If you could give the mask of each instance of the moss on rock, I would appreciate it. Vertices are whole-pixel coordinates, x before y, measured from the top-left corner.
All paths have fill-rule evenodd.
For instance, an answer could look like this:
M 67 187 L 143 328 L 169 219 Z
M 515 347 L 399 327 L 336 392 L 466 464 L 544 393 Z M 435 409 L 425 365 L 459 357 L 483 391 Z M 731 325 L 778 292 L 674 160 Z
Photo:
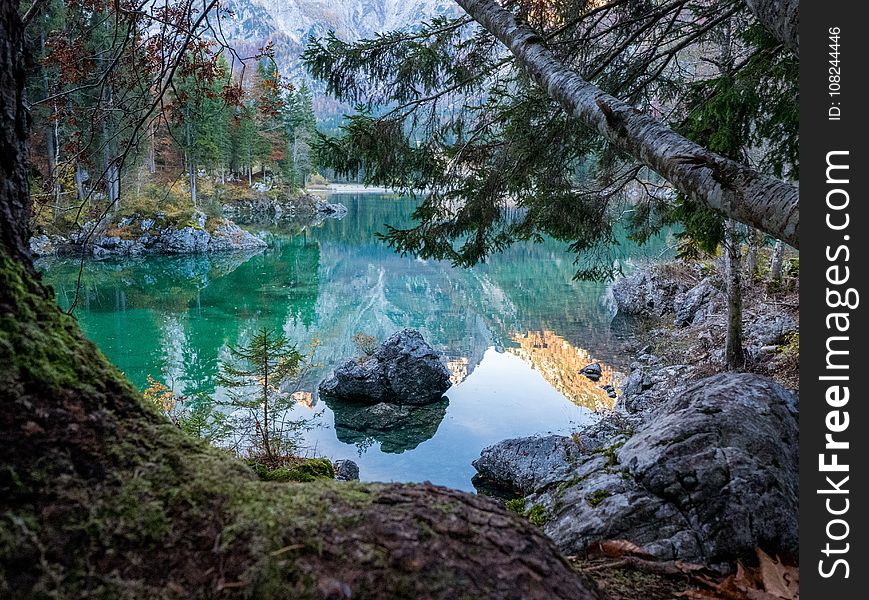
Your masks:
M 429 485 L 376 485 L 331 481 L 332 466 L 321 458 L 265 474 L 273 482 L 261 481 L 250 467 L 185 434 L 158 415 L 57 306 L 49 292 L 0 251 L 0 447 L 0 597 L 213 598 L 319 598 L 351 593 L 357 598 L 453 597 L 593 598 L 597 595 L 573 572 L 551 543 L 526 521 L 515 517 L 489 500 Z
M 263 481 L 300 482 L 311 482 L 317 479 L 334 479 L 335 474 L 333 465 L 328 459 L 320 458 L 312 459 L 297 459 L 290 464 L 281 466 L 273 469 L 259 463 L 255 463 L 251 465 L 257 476 Z

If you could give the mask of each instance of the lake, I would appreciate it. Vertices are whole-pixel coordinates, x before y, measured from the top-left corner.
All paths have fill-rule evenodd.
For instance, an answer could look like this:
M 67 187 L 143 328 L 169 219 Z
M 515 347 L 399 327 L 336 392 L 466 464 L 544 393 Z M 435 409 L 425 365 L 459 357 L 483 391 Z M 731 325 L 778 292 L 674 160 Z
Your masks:
M 150 375 L 186 395 L 203 392 L 219 399 L 226 397 L 215 381 L 218 360 L 227 356 L 227 347 L 245 343 L 258 328 L 280 329 L 300 346 L 319 338 L 318 367 L 304 383 L 294 413 L 306 417 L 316 415 L 316 427 L 305 434 L 304 443 L 309 454 L 356 460 L 363 481 L 425 481 L 471 491 L 472 462 L 484 447 L 506 438 L 551 432 L 567 434 L 613 404 L 599 386 L 626 371 L 628 358 L 621 349 L 625 333 L 610 327 L 615 310 L 605 284 L 573 281 L 573 257 L 562 243 L 518 244 L 473 269 L 459 269 L 442 262 L 400 256 L 374 237 L 385 225 L 409 225 L 415 202 L 383 194 L 332 195 L 331 201 L 344 203 L 350 211 L 342 220 L 330 220 L 297 233 L 274 234 L 270 249 L 258 254 L 196 255 L 85 262 L 75 314 L 88 337 L 141 389 Z M 447 356 L 453 384 L 444 401 L 416 412 L 408 420 L 371 426 L 350 408 L 317 397 L 316 386 L 336 364 L 359 354 L 351 338 L 359 331 L 382 340 L 403 327 L 417 328 L 429 343 Z M 62 307 L 68 308 L 74 297 L 80 264 L 72 259 L 39 262 Z M 616 249 L 616 258 L 629 267 L 634 261 L 660 258 L 668 249 L 664 238 L 641 247 L 625 242 Z M 594 384 L 576 372 L 590 362 L 602 363 L 604 379 Z

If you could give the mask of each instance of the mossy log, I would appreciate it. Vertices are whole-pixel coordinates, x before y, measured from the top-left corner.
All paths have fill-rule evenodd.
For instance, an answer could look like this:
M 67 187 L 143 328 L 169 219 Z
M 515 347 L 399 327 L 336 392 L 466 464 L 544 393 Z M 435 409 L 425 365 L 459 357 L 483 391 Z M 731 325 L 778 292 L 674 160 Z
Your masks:
M 259 481 L 249 467 L 200 442 L 187 437 L 144 403 L 122 374 L 82 335 L 74 319 L 59 311 L 50 291 L 40 283 L 27 254 L 29 201 L 26 170 L 28 123 L 22 92 L 26 73 L 23 30 L 15 1 L 0 3 L 0 407 L 0 597 L 107 598 L 501 598 L 580 599 L 597 597 L 536 528 L 483 498 L 429 485 L 366 485 L 342 482 L 283 483 Z

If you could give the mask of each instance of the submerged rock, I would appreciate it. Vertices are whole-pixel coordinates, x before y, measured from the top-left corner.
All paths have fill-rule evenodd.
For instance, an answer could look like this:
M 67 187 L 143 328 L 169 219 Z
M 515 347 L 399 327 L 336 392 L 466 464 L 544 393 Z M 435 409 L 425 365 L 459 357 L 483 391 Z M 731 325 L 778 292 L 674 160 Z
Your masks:
M 319 387 L 319 395 L 344 400 L 372 404 L 385 402 L 403 405 L 419 405 L 437 402 L 450 386 L 450 374 L 439 354 L 426 342 L 417 330 L 405 329 L 394 334 L 370 356 L 363 359 L 352 359 L 337 368 Z
M 604 446 L 583 444 L 564 437 L 509 440 L 486 449 L 474 464 L 481 472 L 517 487 L 545 518 L 544 530 L 568 555 L 582 551 L 591 543 L 602 539 L 627 539 L 661 558 L 714 562 L 754 556 L 756 546 L 775 553 L 797 553 L 798 431 L 794 397 L 777 383 L 753 374 L 719 374 L 694 383 L 638 426 L 634 434 L 612 432 Z

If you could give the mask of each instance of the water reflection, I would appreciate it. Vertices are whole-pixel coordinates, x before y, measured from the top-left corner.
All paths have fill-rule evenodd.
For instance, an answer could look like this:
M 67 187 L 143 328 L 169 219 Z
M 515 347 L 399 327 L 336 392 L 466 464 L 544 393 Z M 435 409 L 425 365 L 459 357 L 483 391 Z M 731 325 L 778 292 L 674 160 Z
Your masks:
M 229 347 L 244 344 L 258 328 L 278 329 L 303 345 L 313 338 L 322 340 L 316 360 L 320 365 L 301 388 L 310 391 L 335 366 L 358 352 L 351 338 L 359 331 L 383 339 L 404 326 L 418 329 L 434 347 L 448 356 L 453 387 L 447 394 L 451 401 L 426 416 L 397 415 L 380 421 L 328 403 L 307 440 L 313 451 L 339 458 L 358 455 L 363 479 L 430 481 L 469 490 L 471 463 L 483 446 L 511 436 L 566 429 L 591 417 L 591 409 L 607 408 L 610 399 L 597 397 L 596 385 L 587 386 L 573 373 L 588 357 L 618 371 L 626 367 L 621 340 L 630 331 L 614 332 L 609 325 L 615 312 L 604 283 L 573 282 L 574 265 L 563 244 L 517 245 L 472 270 L 455 269 L 444 263 L 399 256 L 374 237 L 386 223 L 402 227 L 410 222 L 414 202 L 362 194 L 335 198 L 350 209 L 345 219 L 276 239 L 272 247 L 256 255 L 237 254 L 189 257 L 151 257 L 127 261 L 86 262 L 76 314 L 88 336 L 142 389 L 149 375 L 173 385 L 184 395 L 204 393 L 220 399 L 225 395 L 215 382 L 216 366 Z M 41 262 L 46 281 L 56 288 L 61 306 L 71 305 L 80 269 L 77 261 Z M 639 250 L 626 242 L 620 248 L 622 261 L 661 254 L 663 240 Z M 321 404 L 315 392 L 297 399 L 298 416 L 311 417 L 311 407 Z
M 520 347 L 508 349 L 538 370 L 551 385 L 568 399 L 578 405 L 595 411 L 612 410 L 616 400 L 609 397 L 603 386 L 618 386 L 621 381 L 612 367 L 595 359 L 586 349 L 573 346 L 569 341 L 551 331 L 530 331 L 525 334 L 517 334 L 512 338 Z M 596 362 L 601 365 L 602 375 L 595 383 L 580 373 L 580 369 Z
M 449 400 L 445 398 L 432 404 L 417 406 L 402 406 L 386 403 L 371 405 L 362 405 L 326 398 L 325 403 L 333 411 L 335 432 L 339 441 L 365 449 L 378 442 L 382 452 L 396 454 L 415 449 L 423 442 L 432 438 L 446 415 Z

